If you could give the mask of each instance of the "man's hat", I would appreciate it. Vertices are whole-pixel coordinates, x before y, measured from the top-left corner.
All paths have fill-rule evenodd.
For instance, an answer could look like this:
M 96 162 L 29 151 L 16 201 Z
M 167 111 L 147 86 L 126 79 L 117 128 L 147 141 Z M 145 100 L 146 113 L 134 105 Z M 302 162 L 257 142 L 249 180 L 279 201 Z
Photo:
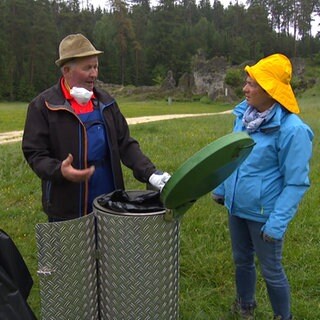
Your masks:
M 281 54 L 273 54 L 261 60 L 253 66 L 246 66 L 245 70 L 249 75 L 253 79 L 275 100 L 278 102 L 289 111 L 297 114 L 300 112 L 298 104 L 290 84 L 292 73 L 292 68 L 290 60 L 285 56 Z
M 103 53 L 103 51 L 99 51 L 95 49 L 95 48 L 88 39 L 81 34 L 70 34 L 63 39 L 60 43 L 59 48 L 59 59 L 54 62 L 59 67 L 63 66 L 63 64 L 72 59 L 77 58 L 86 57 L 96 55 Z

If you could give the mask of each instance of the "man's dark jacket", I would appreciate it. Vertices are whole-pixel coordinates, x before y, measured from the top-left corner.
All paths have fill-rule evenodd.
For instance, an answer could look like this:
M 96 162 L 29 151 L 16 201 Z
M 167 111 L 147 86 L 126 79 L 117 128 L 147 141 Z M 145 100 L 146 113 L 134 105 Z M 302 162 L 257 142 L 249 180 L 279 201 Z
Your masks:
M 87 160 L 87 140 L 85 127 L 73 111 L 70 104 L 63 95 L 59 82 L 36 97 L 29 105 L 23 136 L 22 147 L 25 158 L 34 171 L 42 181 L 42 203 L 44 211 L 48 216 L 69 219 L 75 218 L 87 214 L 87 204 L 88 182 L 76 183 L 68 181 L 63 177 L 60 169 L 62 161 L 67 157 L 69 153 L 73 155 L 74 160 L 72 164 L 76 169 L 83 169 L 88 167 Z M 96 99 L 93 103 L 100 108 L 105 123 L 108 140 L 115 189 L 124 189 L 124 184 L 121 163 L 133 170 L 134 177 L 142 182 L 148 182 L 149 176 L 157 170 L 148 157 L 143 154 L 137 141 L 130 136 L 128 125 L 116 102 L 110 95 L 95 87 L 94 92 Z

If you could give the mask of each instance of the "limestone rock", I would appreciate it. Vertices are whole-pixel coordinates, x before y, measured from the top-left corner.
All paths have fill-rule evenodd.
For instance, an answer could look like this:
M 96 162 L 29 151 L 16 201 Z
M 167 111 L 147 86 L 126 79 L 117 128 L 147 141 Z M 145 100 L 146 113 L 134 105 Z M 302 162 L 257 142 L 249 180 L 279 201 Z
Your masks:
M 176 85 L 176 82 L 173 76 L 173 72 L 170 70 L 169 70 L 166 77 L 163 82 L 161 86 L 161 89 L 166 90 L 170 90 L 175 89 Z

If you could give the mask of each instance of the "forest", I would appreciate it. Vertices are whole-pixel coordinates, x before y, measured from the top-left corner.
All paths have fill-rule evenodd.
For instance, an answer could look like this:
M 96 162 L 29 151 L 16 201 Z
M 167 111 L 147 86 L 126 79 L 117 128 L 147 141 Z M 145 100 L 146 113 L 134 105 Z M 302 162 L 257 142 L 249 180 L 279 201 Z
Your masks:
M 160 84 L 170 69 L 177 80 L 183 74 L 189 71 L 194 55 L 200 53 L 208 59 L 217 56 L 225 56 L 231 64 L 237 65 L 249 60 L 257 60 L 271 53 L 280 52 L 292 57 L 299 57 L 311 59 L 319 58 L 320 46 L 320 34 L 311 34 L 311 24 L 313 17 L 320 17 L 320 0 L 248 0 L 246 5 L 230 4 L 225 8 L 219 0 L 160 0 L 155 4 L 149 0 L 110 0 L 105 8 L 95 8 L 89 0 L 0 0 L 0 101 L 27 101 L 43 90 L 57 82 L 61 71 L 54 64 L 58 56 L 58 46 L 63 37 L 71 33 L 82 33 L 90 39 L 97 49 L 104 51 L 99 60 L 99 80 L 108 83 L 138 86 Z

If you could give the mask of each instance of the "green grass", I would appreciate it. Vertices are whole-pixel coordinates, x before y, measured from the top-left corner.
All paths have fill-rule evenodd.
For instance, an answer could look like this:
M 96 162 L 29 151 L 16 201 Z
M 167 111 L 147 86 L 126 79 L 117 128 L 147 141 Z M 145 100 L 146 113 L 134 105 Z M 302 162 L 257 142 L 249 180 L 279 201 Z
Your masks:
M 136 117 L 153 115 L 172 114 L 195 113 L 207 113 L 224 111 L 229 109 L 231 106 L 225 103 L 213 104 L 205 104 L 198 101 L 196 102 L 172 102 L 172 104 L 168 104 L 167 101 L 163 100 L 152 101 L 152 103 L 149 101 L 134 101 L 127 98 L 121 98 L 117 101 L 123 114 L 127 117 Z
M 133 101 L 126 98 L 119 98 L 117 101 L 122 112 L 127 117 L 136 117 L 169 114 L 196 113 L 207 113 L 224 111 L 230 108 L 230 105 L 223 103 L 212 105 L 214 104 L 204 104 L 200 102 L 174 102 L 169 105 L 165 100 L 149 101 Z M 18 130 L 23 130 L 28 103 L 20 102 L 11 103 L 7 102 L 0 102 L 0 133 L 3 132 Z
M 235 319 L 229 314 L 229 308 L 234 298 L 234 289 L 233 268 L 227 224 L 227 213 L 223 207 L 213 204 L 208 194 L 197 201 L 181 220 L 180 289 L 180 319 L 187 320 Z M 308 92 L 300 100 L 302 111 L 301 116 L 313 129 L 315 134 L 314 153 L 311 163 L 311 175 L 312 186 L 301 203 L 298 214 L 291 224 L 287 233 L 284 252 L 284 264 L 291 284 L 293 312 L 297 320 L 320 320 L 320 289 L 319 282 L 320 276 L 319 259 L 320 227 L 319 190 L 320 164 L 319 131 L 320 107 L 318 89 Z M 37 272 L 37 255 L 34 224 L 44 222 L 46 218 L 41 209 L 40 182 L 23 160 L 20 143 L 0 145 L 1 154 L 0 163 L 0 178 L 1 228 L 11 235 L 26 261 L 35 282 L 29 300 L 32 308 L 39 317 L 40 304 Z M 172 173 L 187 159 L 197 151 L 219 137 L 230 132 L 233 119 L 231 115 L 213 116 L 170 120 L 130 126 L 132 135 L 139 140 L 143 150 L 153 160 L 157 167 Z M 183 113 L 214 112 L 231 107 L 226 105 L 217 107 L 197 104 L 181 103 L 168 106 L 163 102 L 130 103 L 130 101 L 119 101 L 121 108 L 127 117 L 167 113 Z M 258 312 L 257 319 L 262 320 L 272 319 L 272 314 L 263 281 L 259 275 L 257 289 Z M 146 187 L 135 180 L 130 171 L 124 168 L 127 189 L 143 189 Z M 23 108 L 16 104 L 7 104 L 7 110 L 11 110 L 9 121 L 16 118 Z M 21 129 L 16 122 L 16 128 L 13 124 L 7 127 L 14 129 Z M 2 119 L 2 107 L 1 103 L 0 108 L 0 119 Z M 1 129 L 7 126 L 1 122 Z
M 27 103 L 19 102 L 12 103 L 6 102 L 0 102 L 0 132 L 13 131 L 18 130 L 22 130 L 24 125 L 27 108 Z

